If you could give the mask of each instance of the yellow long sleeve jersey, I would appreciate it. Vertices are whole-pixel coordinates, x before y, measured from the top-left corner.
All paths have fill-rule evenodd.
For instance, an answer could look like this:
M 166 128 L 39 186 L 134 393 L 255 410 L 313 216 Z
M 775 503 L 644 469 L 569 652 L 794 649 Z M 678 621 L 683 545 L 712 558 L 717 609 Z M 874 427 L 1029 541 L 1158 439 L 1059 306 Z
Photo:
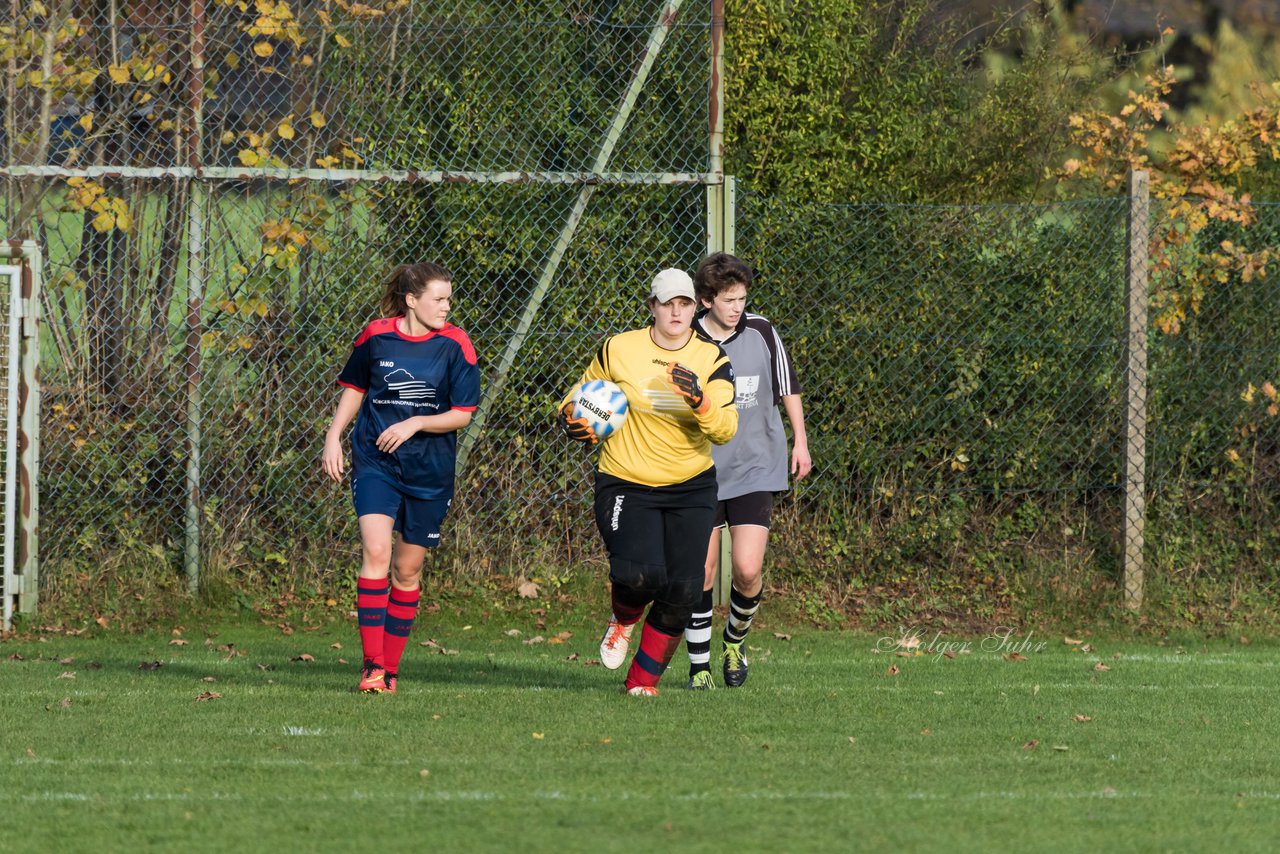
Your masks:
M 683 482 L 712 467 L 711 444 L 725 444 L 735 435 L 738 423 L 733 372 L 728 358 L 718 344 L 699 334 L 692 335 L 684 347 L 671 351 L 654 344 L 648 327 L 619 334 L 605 341 L 578 382 L 604 378 L 620 386 L 629 401 L 628 417 L 620 430 L 603 442 L 598 467 L 601 472 L 648 486 L 665 486 Z M 703 414 L 697 414 L 667 381 L 667 366 L 678 361 L 696 373 L 709 406 Z M 572 392 L 561 401 L 561 407 L 572 398 Z

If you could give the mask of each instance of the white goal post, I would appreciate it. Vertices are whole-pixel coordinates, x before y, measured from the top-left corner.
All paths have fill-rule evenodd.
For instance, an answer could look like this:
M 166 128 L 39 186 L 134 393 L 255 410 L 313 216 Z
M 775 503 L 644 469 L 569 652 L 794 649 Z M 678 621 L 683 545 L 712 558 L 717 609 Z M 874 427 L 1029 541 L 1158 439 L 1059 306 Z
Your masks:
M 39 282 L 42 272 L 42 254 L 32 241 L 0 241 L 0 304 L 3 308 L 3 355 L 0 365 L 0 478 L 3 488 L 3 511 L 0 517 L 0 630 L 9 631 L 15 614 L 34 612 L 36 605 L 36 571 L 37 479 L 39 399 L 36 365 L 38 354 L 38 304 Z

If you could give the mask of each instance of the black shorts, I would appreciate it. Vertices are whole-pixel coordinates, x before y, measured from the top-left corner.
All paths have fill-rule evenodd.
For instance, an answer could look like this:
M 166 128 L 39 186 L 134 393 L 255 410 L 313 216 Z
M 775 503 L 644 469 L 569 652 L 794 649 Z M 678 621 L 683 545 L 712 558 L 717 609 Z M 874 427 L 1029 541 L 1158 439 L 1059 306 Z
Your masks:
M 770 528 L 773 505 L 773 493 L 764 491 L 750 493 L 717 502 L 714 524 L 716 528 L 724 527 L 727 523 L 730 528 L 738 526 L 758 526 L 766 529 Z
M 694 598 L 700 593 L 707 542 L 712 528 L 716 495 L 715 472 L 713 468 L 682 483 L 657 487 L 644 486 L 598 471 L 595 486 L 595 520 L 610 556 L 610 579 L 616 583 L 639 590 L 664 591 L 682 601 L 687 593 Z

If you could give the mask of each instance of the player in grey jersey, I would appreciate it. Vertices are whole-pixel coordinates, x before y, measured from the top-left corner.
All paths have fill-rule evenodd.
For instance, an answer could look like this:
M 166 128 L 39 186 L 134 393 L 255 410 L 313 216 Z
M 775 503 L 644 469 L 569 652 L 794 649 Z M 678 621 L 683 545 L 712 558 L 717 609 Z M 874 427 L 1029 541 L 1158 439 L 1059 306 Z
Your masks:
M 746 298 L 754 274 L 748 264 L 728 253 L 715 253 L 702 260 L 693 278 L 701 310 L 694 327 L 721 345 L 729 357 L 734 369 L 739 426 L 736 436 L 725 445 L 712 447 L 718 482 L 717 522 L 709 542 L 703 595 L 685 633 L 690 662 L 690 689 L 711 689 L 710 659 L 713 581 L 719 565 L 721 527 L 731 530 L 732 586 L 729 617 L 723 632 L 722 668 L 725 685 L 738 688 L 747 680 L 748 663 L 742 646 L 762 597 L 762 571 L 772 513 L 773 493 L 787 490 L 789 473 L 802 480 L 811 470 L 798 378 L 779 335 L 766 318 L 745 312 Z M 778 406 L 780 402 L 792 427 L 793 442 L 790 454 Z

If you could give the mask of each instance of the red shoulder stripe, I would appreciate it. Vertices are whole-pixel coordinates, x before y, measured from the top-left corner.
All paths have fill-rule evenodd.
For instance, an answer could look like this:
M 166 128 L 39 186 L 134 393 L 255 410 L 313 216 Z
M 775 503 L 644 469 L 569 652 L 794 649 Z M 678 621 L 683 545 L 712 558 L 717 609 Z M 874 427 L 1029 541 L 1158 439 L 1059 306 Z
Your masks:
M 357 347 L 361 345 L 371 338 L 381 334 L 394 333 L 396 329 L 397 318 L 382 318 L 374 321 L 368 324 L 356 340 L 353 346 Z
M 474 365 L 478 362 L 476 352 L 466 332 L 459 327 L 452 324 L 447 324 L 437 333 L 454 341 L 461 347 L 465 360 L 470 364 Z

